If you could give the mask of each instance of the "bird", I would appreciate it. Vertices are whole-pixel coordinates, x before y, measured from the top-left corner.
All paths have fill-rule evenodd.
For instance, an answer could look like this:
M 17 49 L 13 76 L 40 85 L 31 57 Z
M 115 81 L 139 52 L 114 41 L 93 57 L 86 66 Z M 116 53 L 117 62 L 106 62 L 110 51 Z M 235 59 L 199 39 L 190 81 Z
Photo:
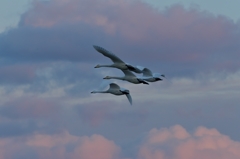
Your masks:
M 105 67 L 110 67 L 117 68 L 123 70 L 128 70 L 132 71 L 136 73 L 142 73 L 142 71 L 137 67 L 133 66 L 130 64 L 126 63 L 114 54 L 107 50 L 99 46 L 93 45 L 93 46 L 96 50 L 97 51 L 107 57 L 111 59 L 113 63 L 114 64 L 102 65 L 99 64 L 94 67 L 96 68 Z
M 109 89 L 105 91 L 93 91 L 90 93 L 109 93 L 115 95 L 126 95 L 127 98 L 130 104 L 132 105 L 132 99 L 130 93 L 130 91 L 124 88 L 122 88 L 118 85 L 114 83 L 110 83 L 109 85 L 110 85 Z
M 126 75 L 122 77 L 107 76 L 102 79 L 115 79 L 127 81 L 131 83 L 138 84 L 142 83 L 145 84 L 150 85 L 140 77 L 138 77 L 131 72 L 132 71 L 126 70 L 120 70 Z
M 142 71 L 143 74 L 141 78 L 142 79 L 146 81 L 151 82 L 161 81 L 162 79 L 159 77 L 164 77 L 165 79 L 165 75 L 157 73 L 151 73 L 153 72 L 149 69 L 145 67 Z

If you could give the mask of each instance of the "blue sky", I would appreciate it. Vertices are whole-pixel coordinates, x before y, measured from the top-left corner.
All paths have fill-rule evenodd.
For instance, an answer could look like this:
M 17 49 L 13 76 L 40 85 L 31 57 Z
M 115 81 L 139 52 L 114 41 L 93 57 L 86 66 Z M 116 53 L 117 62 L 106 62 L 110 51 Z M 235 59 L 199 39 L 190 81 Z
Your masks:
M 10 0 L 12 1 L 6 0 L 1 0 L 0 3 L 0 15 L 1 13 L 0 22 L 0 32 L 1 32 L 10 27 L 16 27 L 20 19 L 21 14 L 27 10 L 30 6 L 30 0 Z
M 0 9 L 5 18 L 1 20 L 0 47 L 0 159 L 6 159 L 30 158 L 47 159 L 57 158 L 62 159 L 169 159 L 240 159 L 240 130 L 239 126 L 240 114 L 239 100 L 240 88 L 240 26 L 236 15 L 230 13 L 238 5 L 236 0 L 228 4 L 229 10 L 224 10 L 227 4 L 221 4 L 215 9 L 214 3 L 195 2 L 199 7 L 189 7 L 191 2 L 162 1 L 160 5 L 153 1 L 154 7 L 145 2 L 124 0 L 119 1 L 111 0 L 52 0 L 50 1 L 14 1 L 1 1 L 1 6 L 8 6 L 7 9 Z M 98 45 L 114 53 L 128 63 L 147 67 L 153 71 L 165 74 L 167 78 L 162 81 L 150 83 L 150 85 L 134 84 L 124 81 L 110 80 L 129 90 L 132 96 L 133 102 L 132 107 L 125 96 L 116 96 L 109 94 L 91 94 L 90 92 L 99 88 L 104 77 L 108 75 L 123 76 L 120 70 L 112 68 L 93 68 L 98 64 L 112 64 L 110 60 L 96 51 L 92 45 Z M 213 14 L 220 14 L 226 16 L 217 16 Z M 161 11 L 155 9 L 159 6 Z

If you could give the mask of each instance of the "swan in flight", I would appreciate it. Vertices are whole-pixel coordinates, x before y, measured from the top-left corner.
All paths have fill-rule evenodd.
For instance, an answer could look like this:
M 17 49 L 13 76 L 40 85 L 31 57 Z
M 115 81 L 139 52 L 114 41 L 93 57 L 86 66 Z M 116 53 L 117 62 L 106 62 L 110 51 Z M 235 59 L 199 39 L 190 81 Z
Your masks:
M 143 83 L 144 84 L 149 84 L 140 77 L 138 77 L 131 72 L 132 71 L 126 70 L 122 70 L 122 72 L 126 75 L 122 77 L 107 76 L 102 79 L 115 79 L 127 81 L 132 83 L 137 84 Z
M 152 73 L 152 71 L 147 68 L 145 68 L 142 70 L 143 76 L 141 78 L 146 81 L 151 82 L 161 81 L 162 79 L 159 77 L 164 77 L 165 79 L 165 75 L 157 73 Z
M 123 70 L 128 70 L 132 71 L 136 73 L 142 73 L 142 71 L 137 67 L 135 67 L 127 63 L 126 63 L 123 61 L 118 57 L 114 54 L 107 50 L 99 46 L 93 45 L 93 46 L 98 52 L 111 59 L 113 63 L 114 64 L 106 65 L 99 65 L 99 63 L 96 67 L 95 65 L 95 68 L 106 67 L 110 67 L 117 68 Z
M 130 91 L 124 88 L 119 87 L 118 85 L 114 83 L 110 83 L 109 85 L 110 85 L 109 89 L 105 91 L 93 91 L 90 93 L 110 93 L 116 95 L 127 95 L 125 96 L 129 99 L 128 100 L 132 106 L 132 99 L 130 93 Z

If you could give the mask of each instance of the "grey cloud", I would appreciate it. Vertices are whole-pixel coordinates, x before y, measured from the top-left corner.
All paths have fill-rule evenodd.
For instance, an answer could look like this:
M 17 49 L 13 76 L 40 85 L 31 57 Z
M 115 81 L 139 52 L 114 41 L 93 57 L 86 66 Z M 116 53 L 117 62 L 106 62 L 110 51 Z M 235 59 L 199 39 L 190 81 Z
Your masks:
M 93 1 L 70 1 L 66 2 L 66 8 L 56 1 L 53 2 L 44 4 L 38 3 L 22 17 L 21 23 L 19 27 L 2 34 L 0 38 L 0 44 L 1 56 L 12 59 L 38 61 L 59 61 L 92 62 L 96 63 L 105 61 L 110 63 L 110 60 L 98 54 L 92 47 L 92 45 L 99 45 L 113 52 L 127 62 L 148 67 L 157 72 L 167 72 L 170 77 L 183 76 L 191 76 L 195 75 L 199 72 L 220 71 L 237 71 L 240 67 L 238 62 L 239 42 L 239 26 L 227 18 L 222 16 L 217 17 L 210 14 L 194 8 L 186 9 L 179 5 L 175 5 L 163 11 L 158 12 L 142 3 L 124 4 L 100 3 L 99 7 L 91 6 Z M 67 6 L 76 6 L 76 9 L 85 5 L 92 8 L 89 10 L 79 10 L 70 14 L 64 14 L 69 9 Z M 49 26 L 44 26 L 45 23 L 54 23 Z M 133 13 L 137 15 L 135 17 L 128 15 Z M 110 28 L 111 24 L 114 29 L 111 33 Z M 146 14 L 139 14 L 140 10 Z M 50 17 L 46 13 L 52 13 Z M 116 10 L 110 9 L 113 6 Z M 34 25 L 42 21 L 39 25 Z M 52 7 L 52 10 L 47 7 Z

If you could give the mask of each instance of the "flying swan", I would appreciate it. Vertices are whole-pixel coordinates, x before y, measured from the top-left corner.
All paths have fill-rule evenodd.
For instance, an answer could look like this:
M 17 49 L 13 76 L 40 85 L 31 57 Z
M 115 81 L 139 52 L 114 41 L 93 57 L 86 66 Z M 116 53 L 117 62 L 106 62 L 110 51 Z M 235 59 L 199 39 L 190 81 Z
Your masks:
M 136 73 L 142 73 L 142 71 L 137 67 L 135 67 L 127 63 L 126 63 L 123 61 L 118 57 L 114 54 L 107 50 L 99 46 L 93 45 L 93 46 L 98 52 L 111 59 L 113 63 L 113 64 L 106 65 L 102 65 L 98 64 L 99 65 L 95 66 L 95 68 L 106 67 L 110 67 L 117 68 L 123 70 L 128 70 L 132 71 Z
M 107 76 L 102 79 L 115 79 L 127 81 L 131 83 L 138 84 L 142 83 L 145 84 L 149 84 L 140 77 L 138 77 L 131 72 L 132 71 L 126 70 L 122 70 L 122 72 L 126 75 L 122 77 L 108 76 Z
M 164 77 L 165 79 L 165 75 L 157 73 L 152 73 L 152 71 L 147 68 L 145 68 L 142 70 L 143 76 L 140 78 L 146 81 L 151 82 L 161 81 L 163 79 L 159 77 Z
M 114 83 L 110 83 L 109 86 L 110 84 L 110 88 L 108 90 L 104 91 L 93 91 L 90 93 L 109 93 L 115 95 L 127 95 L 125 96 L 129 99 L 128 100 L 132 106 L 132 99 L 130 93 L 130 91 L 124 88 L 119 87 L 118 85 Z

